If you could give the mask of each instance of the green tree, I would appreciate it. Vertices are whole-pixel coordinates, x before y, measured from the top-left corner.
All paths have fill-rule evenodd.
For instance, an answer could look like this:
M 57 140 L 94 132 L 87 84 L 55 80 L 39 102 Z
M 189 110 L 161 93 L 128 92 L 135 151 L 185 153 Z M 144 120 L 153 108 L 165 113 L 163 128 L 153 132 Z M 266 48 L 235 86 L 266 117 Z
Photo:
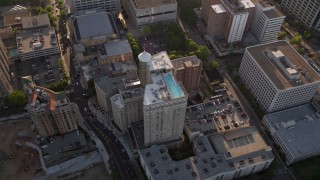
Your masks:
M 209 68 L 212 70 L 217 69 L 219 67 L 219 63 L 217 61 L 213 60 L 209 63 Z
M 45 10 L 48 12 L 51 12 L 53 9 L 51 5 L 47 5 L 49 6 L 46 6 Z
M 64 10 L 61 10 L 60 12 L 60 16 L 62 20 L 66 19 L 66 14 Z
M 150 26 L 147 26 L 147 25 L 143 27 L 143 32 L 144 36 L 149 36 L 151 34 L 151 30 Z
M 286 39 L 285 38 L 287 34 L 286 32 L 282 31 L 281 31 L 278 36 L 277 39 L 280 40 Z
M 9 107 L 20 107 L 26 104 L 27 102 L 27 98 L 23 91 L 15 90 L 13 91 L 8 95 L 10 96 L 7 96 L 6 101 Z
M 290 40 L 290 44 L 299 45 L 300 44 L 302 40 L 302 36 L 301 35 L 297 35 Z
M 313 35 L 312 32 L 308 31 L 304 31 L 304 38 L 306 38 L 308 40 L 312 39 Z
M 177 37 L 173 37 L 169 42 L 169 48 L 172 50 L 181 50 L 181 46 L 183 46 L 183 42 L 181 38 Z
M 202 46 L 199 46 L 195 53 L 198 58 L 204 61 L 210 53 L 210 52 L 207 46 L 200 45 Z
M 191 51 L 196 51 L 198 49 L 198 45 L 193 41 L 194 40 L 188 39 L 186 45 L 186 50 L 190 52 Z

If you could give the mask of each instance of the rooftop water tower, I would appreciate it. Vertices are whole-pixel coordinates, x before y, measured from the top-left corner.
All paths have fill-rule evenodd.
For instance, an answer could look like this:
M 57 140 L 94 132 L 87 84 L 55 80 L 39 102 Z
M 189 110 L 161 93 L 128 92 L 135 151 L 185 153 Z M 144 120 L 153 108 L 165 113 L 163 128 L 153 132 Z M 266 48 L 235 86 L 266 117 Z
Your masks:
M 151 61 L 151 56 L 152 58 L 151 54 L 145 51 L 144 51 L 138 55 L 139 63 L 139 75 L 140 81 L 142 86 L 145 86 L 148 82 L 147 74 L 147 70 L 148 66 L 147 63 Z

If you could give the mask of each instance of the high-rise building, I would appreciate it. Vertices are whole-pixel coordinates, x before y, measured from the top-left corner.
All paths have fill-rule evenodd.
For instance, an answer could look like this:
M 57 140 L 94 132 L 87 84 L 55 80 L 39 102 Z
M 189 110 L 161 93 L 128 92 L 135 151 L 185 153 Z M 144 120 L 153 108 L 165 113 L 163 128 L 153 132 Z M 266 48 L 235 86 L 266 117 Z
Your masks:
M 275 41 L 285 17 L 269 0 L 258 0 L 256 5 L 253 22 L 252 21 L 251 29 L 253 33 L 258 39 L 260 43 L 266 43 L 270 42 Z
M 7 54 L 7 50 L 0 36 L 0 98 L 2 98 L 8 95 L 9 95 L 10 91 L 12 91 L 12 87 L 10 83 L 11 81 L 9 67 L 9 59 Z
M 283 7 L 298 19 L 299 19 L 301 23 L 302 23 L 309 28 L 314 29 L 318 31 L 320 31 L 320 1 L 314 0 L 282 0 L 282 7 Z
M 241 41 L 244 31 L 248 29 L 252 19 L 255 5 L 249 0 L 204 0 L 202 6 L 202 14 L 204 19 L 207 23 L 207 34 L 218 37 L 222 37 L 222 36 L 226 39 L 228 43 L 232 43 Z
M 123 91 L 129 88 L 133 88 L 136 86 L 140 85 L 140 81 L 138 77 L 136 72 L 129 72 L 120 76 L 112 77 L 106 76 L 98 78 L 96 78 L 94 82 L 97 96 L 97 100 L 102 109 L 107 112 L 112 110 L 111 105 L 110 98 L 114 95 L 119 93 L 119 91 Z
M 192 93 L 193 92 L 198 91 L 201 73 L 202 67 L 202 62 L 195 56 L 188 56 L 190 57 L 186 57 L 175 59 L 171 61 L 174 67 L 174 74 L 177 81 L 182 83 L 185 89 L 188 93 Z
M 90 9 L 101 8 L 107 11 L 107 12 L 114 13 L 119 12 L 121 7 L 120 6 L 120 0 L 72 0 L 73 5 L 76 11 L 86 10 Z
M 166 52 L 162 51 L 152 57 L 152 60 L 148 62 L 148 76 L 150 80 L 150 84 L 147 84 L 145 87 L 144 99 L 143 103 L 144 125 L 144 144 L 147 146 L 152 144 L 159 143 L 166 141 L 174 140 L 180 138 L 183 132 L 183 128 L 188 97 L 182 85 L 175 80 L 173 72 L 173 66 Z
M 143 89 L 141 88 L 136 88 L 134 89 L 133 89 L 122 91 L 118 94 L 115 95 L 110 98 L 112 108 L 113 116 L 113 120 L 122 131 L 126 131 L 126 129 L 130 126 L 131 122 L 140 121 L 138 120 L 143 120 Z
M 260 104 L 262 108 L 268 112 L 278 111 L 296 106 L 309 102 L 319 87 L 320 83 L 320 77 L 315 71 L 298 52 L 285 41 L 277 41 L 271 43 L 253 46 L 246 48 L 239 70 L 239 74 L 242 80 L 251 91 L 253 95 Z
M 154 23 L 163 22 L 174 22 L 176 21 L 177 13 L 177 4 L 176 0 L 170 0 L 166 1 L 160 0 L 128 0 L 123 2 L 125 7 L 130 14 L 129 16 L 131 17 L 137 27 Z
M 50 90 L 43 87 L 37 86 L 32 82 L 31 76 L 22 78 L 23 86 L 24 90 L 28 97 L 29 101 L 27 108 L 29 114 L 38 132 L 42 137 L 46 137 L 71 132 L 77 129 L 77 121 L 75 117 L 74 112 L 71 106 L 68 98 L 65 91 L 59 92 L 54 92 Z
M 139 77 L 141 81 L 141 85 L 144 86 L 148 83 L 147 80 L 148 62 L 152 61 L 151 60 L 151 54 L 149 54 L 149 53 L 145 51 L 143 52 L 138 55 L 139 63 Z

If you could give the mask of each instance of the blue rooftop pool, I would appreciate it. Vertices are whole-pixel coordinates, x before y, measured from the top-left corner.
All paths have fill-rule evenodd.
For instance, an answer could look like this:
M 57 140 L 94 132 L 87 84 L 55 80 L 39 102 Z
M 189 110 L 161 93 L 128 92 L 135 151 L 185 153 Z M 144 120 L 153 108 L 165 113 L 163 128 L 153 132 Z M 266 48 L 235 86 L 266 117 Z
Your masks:
M 164 79 L 167 85 L 169 90 L 172 97 L 173 98 L 178 98 L 184 96 L 184 94 L 180 86 L 180 85 L 177 84 L 174 79 L 172 75 L 171 74 L 167 74 L 163 76 Z

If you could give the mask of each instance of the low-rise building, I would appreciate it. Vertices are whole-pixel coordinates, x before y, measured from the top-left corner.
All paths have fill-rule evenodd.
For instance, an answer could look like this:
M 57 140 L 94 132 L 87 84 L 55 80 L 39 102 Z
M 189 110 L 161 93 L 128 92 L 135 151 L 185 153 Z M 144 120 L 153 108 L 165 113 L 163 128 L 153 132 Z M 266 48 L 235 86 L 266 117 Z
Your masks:
M 319 130 L 320 126 L 320 115 L 318 109 L 309 104 L 304 105 L 269 114 L 265 115 L 262 120 L 262 124 L 267 128 L 271 135 L 273 139 L 280 148 L 281 152 L 285 155 L 286 160 L 286 164 L 289 165 L 295 162 L 303 160 L 320 154 L 320 144 L 318 143 L 320 136 Z
M 194 140 L 195 155 L 179 161 L 172 160 L 165 145 L 153 146 L 150 148 L 139 150 L 139 159 L 143 169 L 144 169 L 149 180 L 164 179 L 186 180 L 187 179 L 234 179 L 261 171 L 267 169 L 272 162 L 274 158 L 271 147 L 266 144 L 255 127 L 249 127 L 213 135 L 200 137 Z
M 140 88 L 138 88 L 122 91 L 118 94 L 115 95 L 110 98 L 112 108 L 113 116 L 113 120 L 122 131 L 125 132 L 132 122 L 137 122 L 135 121 L 143 120 L 143 89 L 139 87 Z
M 76 11 L 87 10 L 96 8 L 100 8 L 106 10 L 106 11 L 114 14 L 120 11 L 120 0 L 72 0 L 71 5 Z
M 121 62 L 132 61 L 134 60 L 131 47 L 128 41 L 129 40 L 116 40 L 114 41 L 108 42 L 105 44 L 104 45 L 104 49 L 100 50 L 102 51 L 99 50 L 99 59 L 98 59 L 100 64 L 104 64 L 112 62 L 116 62 L 121 61 Z
M 30 17 L 31 16 L 31 12 L 25 7 L 18 5 L 16 5 L 9 10 L 2 13 L 3 19 L 3 26 L 7 26 L 13 28 L 11 29 L 18 28 L 22 28 L 22 18 L 26 17 Z
M 174 0 L 163 1 L 155 0 L 129 0 L 124 3 L 124 5 L 130 14 L 130 16 L 134 22 L 137 27 L 154 23 L 163 22 L 174 22 L 176 21 L 177 13 L 177 2 Z
M 56 34 L 54 28 L 50 26 L 50 22 L 47 14 L 37 15 L 39 16 L 26 17 L 22 17 L 22 26 L 23 30 L 16 35 L 16 39 L 19 57 L 23 61 L 40 57 L 54 55 L 60 53 L 58 45 Z
M 46 137 L 56 135 L 68 133 L 73 131 L 77 129 L 77 121 L 73 110 L 65 91 L 59 92 L 54 92 L 44 87 L 36 86 L 32 80 L 31 76 L 27 76 L 22 78 L 23 86 L 24 90 L 28 97 L 29 102 L 27 108 L 29 114 L 38 132 L 42 137 Z
M 105 11 L 106 10 L 98 9 L 90 9 L 92 10 L 87 10 L 81 11 L 74 13 L 73 26 L 74 33 L 75 37 L 77 43 L 80 43 L 86 47 L 89 47 L 95 45 L 103 44 L 118 37 L 118 31 L 114 22 L 112 14 Z
M 116 77 L 112 77 L 106 76 L 99 78 L 95 79 L 94 84 L 95 82 L 95 87 L 97 96 L 97 100 L 102 109 L 107 112 L 112 110 L 111 105 L 110 98 L 121 91 L 138 86 L 139 84 L 140 86 L 140 80 L 139 80 L 136 72 L 129 72 L 122 75 Z
M 268 112 L 272 112 L 281 110 L 304 104 L 310 101 L 318 88 L 320 84 L 320 77 L 319 75 L 298 52 L 285 41 L 277 41 L 271 43 L 247 47 L 244 54 L 239 70 L 239 74 L 242 80 L 249 89 L 260 104 L 262 108 Z

